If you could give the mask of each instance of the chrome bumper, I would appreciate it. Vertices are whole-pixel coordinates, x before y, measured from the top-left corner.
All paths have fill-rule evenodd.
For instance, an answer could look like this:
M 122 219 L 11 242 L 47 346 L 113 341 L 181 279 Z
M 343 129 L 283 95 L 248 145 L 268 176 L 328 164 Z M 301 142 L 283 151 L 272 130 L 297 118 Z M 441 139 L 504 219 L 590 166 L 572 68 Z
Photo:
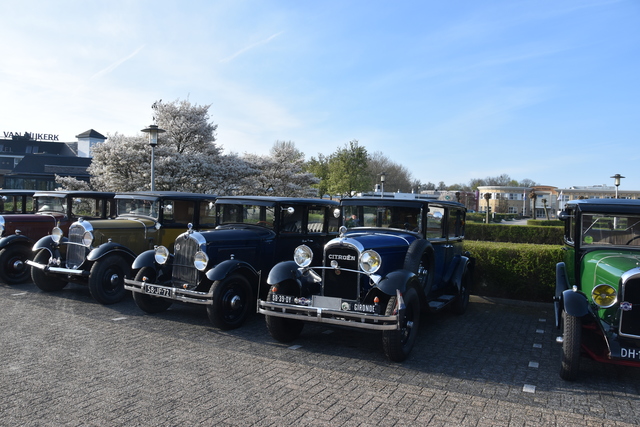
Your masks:
M 280 303 L 271 302 L 258 299 L 257 304 L 257 312 L 264 315 L 294 319 L 310 322 L 323 323 L 357 328 L 375 330 L 396 330 L 400 328 L 398 315 L 381 315 L 332 309 L 327 308 Z
M 89 276 L 91 272 L 83 270 L 71 269 L 60 267 L 51 266 L 43 264 L 36 263 L 31 260 L 27 260 L 26 263 L 31 266 L 39 269 L 44 271 L 48 273 L 56 273 L 68 275 L 83 276 Z
M 124 288 L 130 291 L 160 298 L 175 300 L 189 303 L 205 305 L 213 305 L 213 292 L 204 292 L 189 290 L 166 286 L 159 285 L 151 283 L 138 281 L 130 279 L 125 279 Z M 145 284 L 153 286 L 155 289 L 164 291 L 166 293 L 161 295 L 145 291 Z

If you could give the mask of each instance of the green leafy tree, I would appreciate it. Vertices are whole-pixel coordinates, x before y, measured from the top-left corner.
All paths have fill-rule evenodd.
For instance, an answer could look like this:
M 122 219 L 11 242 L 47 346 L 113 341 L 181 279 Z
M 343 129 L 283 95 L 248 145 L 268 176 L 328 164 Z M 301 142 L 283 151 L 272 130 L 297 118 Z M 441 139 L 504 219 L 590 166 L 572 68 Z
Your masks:
M 368 174 L 368 156 L 366 148 L 359 145 L 358 140 L 352 140 L 342 148 L 340 148 L 329 157 L 329 168 L 328 189 L 331 194 L 337 194 L 343 197 L 352 197 L 355 193 L 370 190 L 370 178 Z

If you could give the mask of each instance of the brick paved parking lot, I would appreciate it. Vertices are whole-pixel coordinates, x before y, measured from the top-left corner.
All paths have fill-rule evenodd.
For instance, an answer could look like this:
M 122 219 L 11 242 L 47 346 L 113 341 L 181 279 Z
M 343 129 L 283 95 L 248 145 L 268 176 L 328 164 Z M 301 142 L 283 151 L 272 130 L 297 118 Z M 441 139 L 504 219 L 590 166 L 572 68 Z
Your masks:
M 226 332 L 212 329 L 203 307 L 176 304 L 164 314 L 147 316 L 129 298 L 120 304 L 105 307 L 93 301 L 86 288 L 72 284 L 60 293 L 44 294 L 31 284 L 13 286 L 0 285 L 1 350 L 0 383 L 0 425 L 257 425 L 266 426 L 299 425 L 399 426 L 406 425 L 469 425 L 473 426 L 574 425 L 607 426 L 640 424 L 640 370 L 584 361 L 580 381 L 567 384 L 558 377 L 560 345 L 556 344 L 551 304 L 528 305 L 473 297 L 468 312 L 462 317 L 447 313 L 423 317 L 419 340 L 409 359 L 403 364 L 388 363 L 381 350 L 380 337 L 376 333 L 328 328 L 318 325 L 306 325 L 301 337 L 291 345 L 278 344 L 269 336 L 262 318 L 256 314 L 244 328 Z

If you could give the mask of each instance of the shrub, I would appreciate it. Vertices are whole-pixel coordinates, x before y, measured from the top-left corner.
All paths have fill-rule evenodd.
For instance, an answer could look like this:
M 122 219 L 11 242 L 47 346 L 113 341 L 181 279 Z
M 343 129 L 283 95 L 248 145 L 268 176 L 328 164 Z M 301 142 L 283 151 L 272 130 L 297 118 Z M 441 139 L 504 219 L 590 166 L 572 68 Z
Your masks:
M 497 297 L 531 301 L 551 302 L 555 288 L 555 265 L 563 259 L 562 245 L 546 245 L 503 243 L 486 242 L 466 240 L 464 244 L 465 250 L 469 251 L 476 260 L 475 281 L 472 293 L 476 295 Z
M 496 242 L 523 243 L 536 244 L 559 245 L 563 243 L 563 227 L 537 226 L 504 225 L 494 224 L 480 224 L 467 222 L 465 226 L 465 238 L 469 240 Z

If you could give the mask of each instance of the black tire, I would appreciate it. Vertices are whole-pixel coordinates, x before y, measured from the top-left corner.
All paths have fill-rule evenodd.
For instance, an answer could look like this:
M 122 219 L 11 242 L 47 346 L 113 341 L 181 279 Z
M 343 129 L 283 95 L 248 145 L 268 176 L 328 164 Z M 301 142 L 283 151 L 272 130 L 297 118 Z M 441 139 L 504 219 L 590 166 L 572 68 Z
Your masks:
M 462 277 L 461 288 L 458 295 L 456 299 L 452 305 L 452 310 L 455 314 L 460 315 L 464 314 L 468 307 L 470 294 L 470 290 L 472 285 L 472 277 L 470 271 L 466 267 Z
M 405 326 L 400 329 L 383 331 L 382 338 L 383 350 L 388 359 L 394 362 L 402 362 L 407 358 L 413 348 L 418 331 L 420 322 L 420 304 L 418 295 L 414 287 L 410 287 L 403 296 L 406 308 L 405 315 L 405 319 L 401 319 L 401 323 Z M 390 316 L 395 311 L 396 297 L 394 296 L 389 299 L 386 307 L 385 314 Z
M 573 381 L 577 379 L 579 371 L 581 352 L 581 343 L 582 327 L 580 318 L 570 315 L 563 311 L 562 315 L 563 331 L 562 358 L 560 372 L 560 377 L 564 380 L 569 381 Z
M 304 326 L 304 322 L 300 320 L 265 315 L 265 319 L 268 330 L 272 337 L 278 341 L 284 343 L 290 342 L 298 338 L 302 331 Z M 271 296 L 273 293 L 270 289 L 267 299 L 268 301 L 272 300 Z
M 240 274 L 233 274 L 221 280 L 216 281 L 212 284 L 211 289 L 213 304 L 207 306 L 207 314 L 210 321 L 215 327 L 225 330 L 234 329 L 239 327 L 244 323 L 248 316 L 255 300 L 253 291 L 248 279 Z
M 124 277 L 130 275 L 131 271 L 130 263 L 126 261 L 124 257 L 118 254 L 112 254 L 95 261 L 90 271 L 89 282 L 89 290 L 94 299 L 100 303 L 107 305 L 116 303 L 122 300 L 126 294 L 124 287 Z
M 10 285 L 28 282 L 30 275 L 30 270 L 25 262 L 32 255 L 32 251 L 27 247 L 20 244 L 9 245 L 0 251 L 0 281 Z
M 31 275 L 33 283 L 41 290 L 47 292 L 59 291 L 67 286 L 68 282 L 52 275 L 48 275 L 42 270 L 32 266 L 31 271 Z M 43 249 L 38 252 L 34 258 L 34 262 L 41 264 L 48 264 L 50 257 L 50 253 L 46 250 Z
M 147 313 L 153 314 L 163 312 L 167 310 L 172 305 L 172 301 L 167 299 L 137 292 L 133 292 L 133 297 L 134 301 L 139 308 Z M 150 267 L 144 267 L 137 272 L 135 279 L 137 281 L 142 281 L 143 277 L 147 277 L 151 283 L 155 283 L 157 279 L 155 268 Z

